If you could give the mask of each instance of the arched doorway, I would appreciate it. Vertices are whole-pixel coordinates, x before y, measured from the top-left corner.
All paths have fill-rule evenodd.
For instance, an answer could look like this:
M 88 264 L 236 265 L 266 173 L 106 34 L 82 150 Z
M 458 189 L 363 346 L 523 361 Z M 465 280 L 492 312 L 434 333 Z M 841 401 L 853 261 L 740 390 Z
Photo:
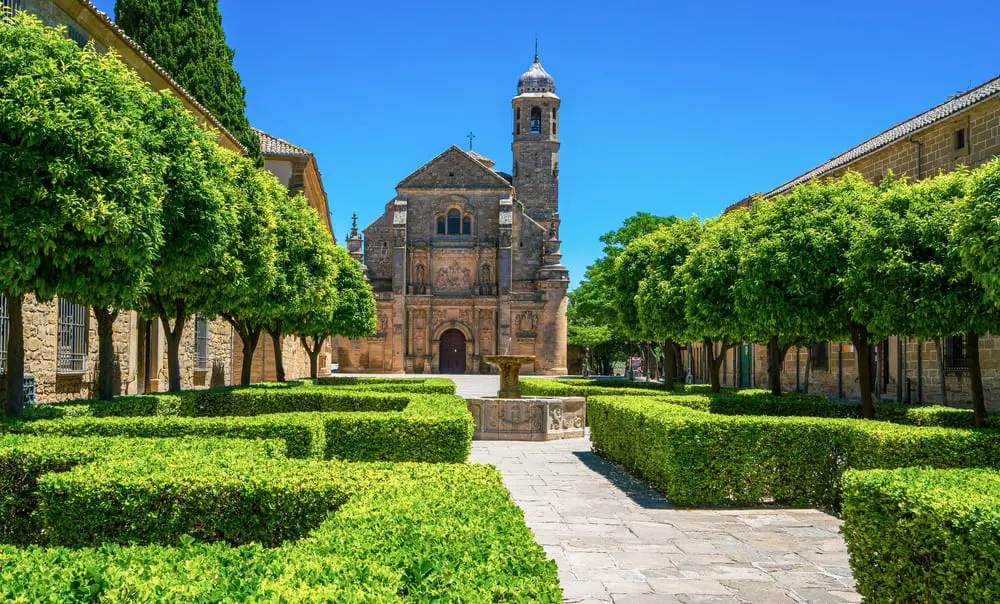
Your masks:
M 439 372 L 443 374 L 464 374 L 466 371 L 466 339 L 463 333 L 457 329 L 449 329 L 440 335 L 439 344 Z

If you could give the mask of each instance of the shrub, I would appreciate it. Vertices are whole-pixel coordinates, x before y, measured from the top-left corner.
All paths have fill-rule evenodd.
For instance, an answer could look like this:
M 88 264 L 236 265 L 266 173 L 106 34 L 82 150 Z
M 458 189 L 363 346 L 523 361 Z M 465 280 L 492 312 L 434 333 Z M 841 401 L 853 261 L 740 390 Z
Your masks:
M 18 451 L 70 457 L 68 473 L 36 472 L 42 524 L 36 524 L 36 538 L 88 546 L 80 548 L 0 545 L 0 599 L 7 601 L 354 601 L 441 600 L 479 602 L 518 601 L 560 602 L 561 596 L 556 569 L 524 524 L 523 513 L 510 499 L 499 473 L 491 467 L 465 464 L 377 464 L 283 460 L 272 455 L 272 443 L 174 439 L 115 439 L 6 436 L 0 439 L 0 467 Z M 267 532 L 273 522 L 273 530 L 284 530 L 285 541 Z M 0 489 L 9 489 L 6 475 L 0 475 Z M 340 505 L 332 515 L 322 509 Z M 225 500 L 237 511 L 226 513 Z M 121 543 L 154 541 L 147 545 Z
M 646 478 L 675 504 L 687 506 L 712 505 L 752 505 L 771 502 L 797 506 L 836 507 L 840 504 L 840 479 L 844 470 L 930 465 L 937 467 L 993 467 L 1000 463 L 1000 433 L 989 430 L 980 431 L 908 426 L 844 419 L 801 417 L 733 416 L 700 412 L 649 397 L 600 397 L 590 400 L 588 412 L 594 449 Z
M 320 386 L 333 386 L 341 388 L 373 392 L 399 392 L 433 394 L 456 394 L 454 381 L 446 378 L 392 378 L 335 376 L 331 377 L 318 378 L 315 383 Z
M 1000 602 L 1000 577 L 994 569 L 1000 550 L 1000 473 L 982 470 L 939 470 L 907 468 L 894 470 L 848 471 L 844 476 L 844 532 L 859 593 L 868 601 L 931 602 Z
M 624 380 L 607 379 L 533 378 L 520 378 L 520 385 L 522 394 L 540 396 L 581 396 L 585 397 L 601 395 L 624 395 L 647 396 L 662 395 L 671 392 L 662 385 L 654 382 L 636 382 Z
M 79 403 L 62 407 L 74 411 L 64 417 L 21 422 L 0 422 L 6 432 L 71 436 L 108 436 L 159 437 L 194 436 L 284 440 L 290 457 L 363 461 L 464 462 L 469 456 L 474 423 L 464 400 L 454 395 L 364 392 L 308 385 L 279 388 L 232 388 L 187 392 L 180 395 L 125 397 L 106 403 Z M 200 417 L 178 417 L 174 412 L 178 411 Z M 161 412 L 168 416 L 144 416 Z M 140 417 L 122 417 L 132 412 Z

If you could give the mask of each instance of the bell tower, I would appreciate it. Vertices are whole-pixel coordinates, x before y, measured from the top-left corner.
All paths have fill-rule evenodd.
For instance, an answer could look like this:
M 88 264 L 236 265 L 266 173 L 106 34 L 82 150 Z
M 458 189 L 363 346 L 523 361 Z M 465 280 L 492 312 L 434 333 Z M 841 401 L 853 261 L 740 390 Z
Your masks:
M 526 214 L 538 222 L 551 220 L 558 212 L 558 155 L 559 149 L 558 130 L 560 99 L 555 93 L 554 78 L 543 69 L 536 52 L 534 62 L 518 81 L 517 96 L 512 99 L 514 132 L 512 145 L 513 161 L 513 183 L 518 201 L 524 205 Z

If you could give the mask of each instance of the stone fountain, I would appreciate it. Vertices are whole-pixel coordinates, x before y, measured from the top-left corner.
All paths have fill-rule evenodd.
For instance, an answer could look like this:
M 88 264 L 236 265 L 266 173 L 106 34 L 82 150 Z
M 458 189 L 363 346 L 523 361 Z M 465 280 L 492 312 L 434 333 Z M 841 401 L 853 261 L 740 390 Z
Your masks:
M 520 366 L 534 363 L 534 356 L 496 355 L 484 357 L 484 361 L 499 368 L 500 374 L 500 389 L 496 397 L 482 397 L 467 399 L 468 407 L 474 418 L 475 424 L 474 438 L 482 440 L 521 440 L 542 441 L 583 437 L 586 420 L 585 397 L 548 397 L 534 396 L 522 397 L 519 384 Z

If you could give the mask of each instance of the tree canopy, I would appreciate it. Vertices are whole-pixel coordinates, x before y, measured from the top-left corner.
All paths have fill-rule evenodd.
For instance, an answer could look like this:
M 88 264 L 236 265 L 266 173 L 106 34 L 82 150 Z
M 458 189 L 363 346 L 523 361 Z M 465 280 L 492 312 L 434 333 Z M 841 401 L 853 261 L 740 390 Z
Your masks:
M 247 148 L 249 155 L 258 166 L 263 165 L 258 137 L 246 117 L 245 89 L 237 72 L 233 66 L 234 52 L 227 44 L 217 0 L 118 0 L 115 4 L 115 23 L 134 39 L 182 86 L 207 108 L 234 137 Z

